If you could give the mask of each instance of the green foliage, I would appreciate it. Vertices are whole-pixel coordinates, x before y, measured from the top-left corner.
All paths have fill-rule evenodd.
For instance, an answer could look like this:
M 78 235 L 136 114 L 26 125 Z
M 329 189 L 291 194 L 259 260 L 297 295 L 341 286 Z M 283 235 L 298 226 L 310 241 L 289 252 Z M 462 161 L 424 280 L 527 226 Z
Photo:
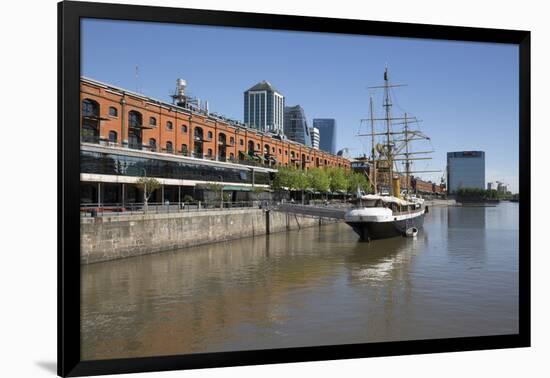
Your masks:
M 205 190 L 217 193 L 219 193 L 222 191 L 223 187 L 222 185 L 214 183 L 208 183 L 203 186 Z
M 368 178 L 365 174 L 357 172 L 352 172 L 348 175 L 347 182 L 347 188 L 346 188 L 349 193 L 355 193 L 359 186 L 364 192 L 369 193 L 371 190 L 371 186 L 369 182 Z
M 356 173 L 340 168 L 323 168 L 315 167 L 305 171 L 292 166 L 290 167 L 279 167 L 278 172 L 274 175 L 273 186 L 276 189 L 301 190 L 312 189 L 321 193 L 334 192 L 344 192 L 348 191 L 355 192 L 359 184 L 364 191 L 369 190 L 369 183 L 367 178 L 364 174 Z
M 502 193 L 498 193 L 498 191 L 493 189 L 492 190 L 488 190 L 477 188 L 460 188 L 457 192 L 457 196 L 459 197 L 471 199 L 502 199 L 510 197 L 510 196 Z
M 255 187 L 252 187 L 251 192 L 257 194 L 262 193 L 266 190 L 265 189 L 264 187 L 253 186 Z
M 189 195 L 185 195 L 183 198 L 183 202 L 187 203 L 194 202 L 194 198 L 193 197 Z
M 325 193 L 329 191 L 330 187 L 330 180 L 329 175 L 327 171 L 321 168 L 315 167 L 317 168 L 312 168 L 308 170 L 306 175 L 308 183 L 308 187 L 313 189 L 318 192 Z
M 294 189 L 303 191 L 309 188 L 309 184 L 310 184 L 307 172 L 300 169 L 294 169 L 292 177 L 293 177 L 293 187 Z
M 347 191 L 349 186 L 348 179 L 350 172 L 345 171 L 343 168 L 328 168 L 328 173 L 330 181 L 330 191 L 332 192 Z
M 152 193 L 161 186 L 160 182 L 156 179 L 151 177 L 140 177 L 136 182 L 136 187 L 140 190 L 144 192 L 145 202 L 149 199 Z
M 275 175 L 273 182 L 273 187 L 276 189 L 280 189 L 301 190 L 306 189 L 307 185 L 307 179 L 304 172 L 294 167 L 280 167 Z

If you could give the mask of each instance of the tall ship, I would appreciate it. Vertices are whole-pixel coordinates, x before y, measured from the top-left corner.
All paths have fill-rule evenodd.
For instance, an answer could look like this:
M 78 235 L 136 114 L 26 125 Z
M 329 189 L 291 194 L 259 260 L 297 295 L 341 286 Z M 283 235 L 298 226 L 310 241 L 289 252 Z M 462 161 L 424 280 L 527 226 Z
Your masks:
M 422 229 L 424 217 L 428 210 L 423 199 L 411 192 L 411 173 L 435 172 L 437 171 L 411 171 L 412 161 L 430 159 L 420 155 L 430 153 L 434 151 L 413 151 L 411 143 L 418 141 L 429 141 L 430 137 L 410 126 L 420 122 L 416 117 L 412 117 L 405 113 L 400 117 L 392 117 L 392 88 L 403 86 L 403 84 L 390 84 L 388 70 L 386 66 L 384 73 L 384 85 L 369 88 L 383 90 L 383 102 L 384 114 L 382 118 L 375 118 L 373 106 L 373 98 L 370 96 L 370 118 L 362 121 L 370 121 L 370 132 L 357 135 L 361 137 L 371 137 L 371 147 L 370 156 L 365 158 L 368 164 L 369 180 L 373 194 L 364 194 L 361 188 L 357 188 L 356 206 L 347 211 L 345 215 L 345 222 L 353 228 L 363 241 L 401 236 L 415 236 Z M 403 169 L 397 169 L 400 162 Z M 378 126 L 381 122 L 383 127 Z

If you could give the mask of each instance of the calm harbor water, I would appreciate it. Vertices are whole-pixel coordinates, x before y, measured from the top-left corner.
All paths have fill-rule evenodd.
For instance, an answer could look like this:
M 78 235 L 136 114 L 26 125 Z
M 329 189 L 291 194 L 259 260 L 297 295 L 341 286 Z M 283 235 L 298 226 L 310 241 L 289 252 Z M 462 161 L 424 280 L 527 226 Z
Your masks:
M 398 238 L 361 243 L 348 225 L 336 224 L 185 249 L 179 251 L 82 266 L 81 325 L 82 359 L 95 359 L 286 347 L 516 333 L 518 329 L 518 204 L 504 202 L 495 207 L 431 208 L 425 219 L 425 226 L 416 239 Z

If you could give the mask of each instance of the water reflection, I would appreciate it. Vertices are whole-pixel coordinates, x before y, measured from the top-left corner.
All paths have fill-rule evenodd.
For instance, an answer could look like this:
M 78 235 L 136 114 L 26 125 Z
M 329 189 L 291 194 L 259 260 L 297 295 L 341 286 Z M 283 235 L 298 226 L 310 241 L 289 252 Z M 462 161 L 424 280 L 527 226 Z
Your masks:
M 471 212 L 467 209 L 433 209 L 426 217 L 425 229 L 416 239 L 398 238 L 358 244 L 356 235 L 344 223 L 196 247 L 178 251 L 91 265 L 82 267 L 82 358 L 87 359 L 146 356 L 219 351 L 458 336 L 515 332 L 517 328 L 517 228 L 513 227 L 518 208 L 502 208 L 501 213 L 493 214 L 494 208 Z

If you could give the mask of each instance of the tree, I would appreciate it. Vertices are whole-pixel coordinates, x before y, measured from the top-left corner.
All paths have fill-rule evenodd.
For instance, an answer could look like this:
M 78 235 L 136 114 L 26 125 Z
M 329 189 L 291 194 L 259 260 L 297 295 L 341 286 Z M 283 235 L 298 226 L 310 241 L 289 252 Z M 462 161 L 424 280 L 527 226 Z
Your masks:
M 350 193 L 355 193 L 359 186 L 364 192 L 368 193 L 370 190 L 370 186 L 369 181 L 366 175 L 362 173 L 356 172 L 351 172 L 348 176 L 347 191 Z
M 348 187 L 348 179 L 346 176 L 346 172 L 341 168 L 332 168 L 328 170 L 329 181 L 330 181 L 329 185 L 331 192 L 347 191 Z
M 150 177 L 141 177 L 136 181 L 136 185 L 138 189 L 143 191 L 144 197 L 144 206 L 145 212 L 147 209 L 148 201 L 153 192 L 160 187 L 160 183 L 157 179 Z
M 204 189 L 208 191 L 212 192 L 216 194 L 216 198 L 220 199 L 220 207 L 223 207 L 223 199 L 224 201 L 223 194 L 223 187 L 221 184 L 213 183 L 208 183 L 204 185 Z
M 307 176 L 309 184 L 309 187 L 319 192 L 324 193 L 328 192 L 330 185 L 330 179 L 328 173 L 324 169 L 316 167 L 317 168 L 312 168 L 307 171 Z
M 288 167 L 279 167 L 274 177 L 273 184 L 274 189 L 282 190 L 280 189 L 286 190 L 293 189 L 293 170 Z

